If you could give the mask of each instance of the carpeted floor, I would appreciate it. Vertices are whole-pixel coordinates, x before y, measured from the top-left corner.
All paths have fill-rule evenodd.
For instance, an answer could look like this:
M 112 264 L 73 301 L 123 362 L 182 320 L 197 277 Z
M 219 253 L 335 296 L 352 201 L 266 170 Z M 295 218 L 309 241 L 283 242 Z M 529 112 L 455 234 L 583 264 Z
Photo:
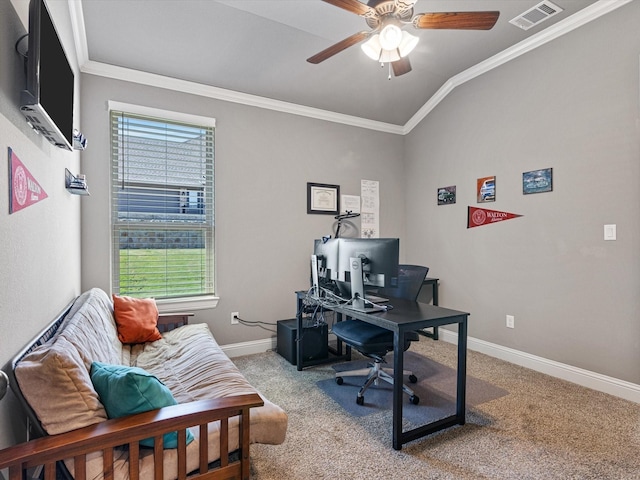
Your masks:
M 290 417 L 287 438 L 283 445 L 251 445 L 252 478 L 258 480 L 343 479 L 577 479 L 611 480 L 640 479 L 640 405 L 556 379 L 473 351 L 468 352 L 468 376 L 475 381 L 489 384 L 494 394 L 467 403 L 467 423 L 407 444 L 398 452 L 391 447 L 391 411 L 385 408 L 362 416 L 352 415 L 317 384 L 333 378 L 335 371 L 331 364 L 308 368 L 301 372 L 276 353 L 272 351 L 233 359 L 248 380 L 268 398 L 283 407 Z M 454 372 L 457 347 L 448 343 L 424 338 L 412 344 L 409 353 L 424 356 Z M 429 405 L 428 396 L 419 403 Z M 433 381 L 447 382 L 442 377 Z

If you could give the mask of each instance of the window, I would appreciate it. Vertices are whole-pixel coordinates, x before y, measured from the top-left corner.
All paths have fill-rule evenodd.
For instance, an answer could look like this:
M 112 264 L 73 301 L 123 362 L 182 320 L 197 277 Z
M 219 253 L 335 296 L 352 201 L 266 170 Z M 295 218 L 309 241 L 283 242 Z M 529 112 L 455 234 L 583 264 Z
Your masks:
M 111 205 L 113 260 L 112 292 L 135 297 L 153 297 L 157 299 L 180 299 L 214 295 L 214 119 L 187 116 L 175 117 L 169 112 L 131 108 L 135 113 L 125 111 L 126 106 L 111 103 L 111 174 L 112 192 Z M 124 108 L 115 110 L 114 105 Z

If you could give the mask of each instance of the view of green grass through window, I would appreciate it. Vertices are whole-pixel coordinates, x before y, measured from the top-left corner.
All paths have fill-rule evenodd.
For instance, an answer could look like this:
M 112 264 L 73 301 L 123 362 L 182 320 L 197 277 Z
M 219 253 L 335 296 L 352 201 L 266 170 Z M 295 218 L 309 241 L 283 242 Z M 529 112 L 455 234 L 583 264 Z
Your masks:
M 205 268 L 205 249 L 189 248 L 185 249 L 120 249 L 120 294 L 132 296 L 169 297 L 192 296 L 200 294 L 206 287 L 203 273 Z M 185 272 L 190 272 L 186 276 Z

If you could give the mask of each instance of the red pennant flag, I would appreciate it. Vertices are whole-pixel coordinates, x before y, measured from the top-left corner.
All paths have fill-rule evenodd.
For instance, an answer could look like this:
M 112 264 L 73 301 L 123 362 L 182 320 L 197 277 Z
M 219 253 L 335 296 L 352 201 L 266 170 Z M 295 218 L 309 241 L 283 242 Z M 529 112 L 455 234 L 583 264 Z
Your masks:
M 9 147 L 10 181 L 9 187 L 10 195 L 9 213 L 14 213 L 49 197 L 43 189 L 11 149 Z
M 523 215 L 499 211 L 473 207 L 469 206 L 468 209 L 468 223 L 467 228 L 471 228 L 494 223 L 519 217 Z

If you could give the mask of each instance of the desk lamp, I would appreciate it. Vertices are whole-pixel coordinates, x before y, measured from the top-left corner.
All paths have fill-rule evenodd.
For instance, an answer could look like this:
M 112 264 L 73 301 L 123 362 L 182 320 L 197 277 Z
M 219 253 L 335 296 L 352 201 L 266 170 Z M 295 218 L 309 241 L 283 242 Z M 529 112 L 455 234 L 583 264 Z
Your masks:
M 338 222 L 335 238 L 339 238 L 340 229 L 342 225 L 343 220 L 360 216 L 360 213 L 354 213 L 351 211 L 347 210 L 344 214 L 340 214 L 335 216 L 334 218 L 339 221 Z

